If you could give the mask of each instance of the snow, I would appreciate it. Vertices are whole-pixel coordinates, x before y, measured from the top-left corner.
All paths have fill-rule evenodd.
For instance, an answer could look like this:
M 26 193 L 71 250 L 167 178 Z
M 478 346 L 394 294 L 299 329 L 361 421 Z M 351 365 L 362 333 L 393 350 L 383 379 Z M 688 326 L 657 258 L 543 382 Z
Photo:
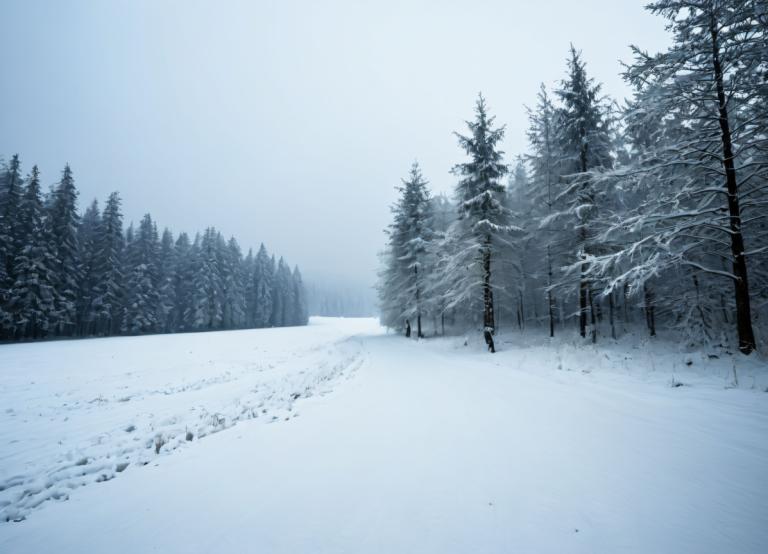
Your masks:
M 292 328 L 287 334 L 278 329 L 167 335 L 8 345 L 0 347 L 0 365 L 3 369 L 0 398 L 4 416 L 0 425 L 0 444 L 6 445 L 0 456 L 0 519 L 20 519 L 46 499 L 67 497 L 73 489 L 96 480 L 108 480 L 128 467 L 145 464 L 161 452 L 172 450 L 187 442 L 187 433 L 193 441 L 251 418 L 273 421 L 293 416 L 292 405 L 298 397 L 328 393 L 332 380 L 356 368 L 360 359 L 354 342 L 343 341 L 359 326 L 339 324 Z
M 25 484 L 0 491 L 4 513 L 26 518 L 20 522 L 0 523 L 0 552 L 420 552 L 515 552 L 760 553 L 768 551 L 768 487 L 764 478 L 768 460 L 768 399 L 765 360 L 739 357 L 736 387 L 731 356 L 681 352 L 674 344 L 633 339 L 591 347 L 564 338 L 554 343 L 534 333 L 501 335 L 496 356 L 483 352 L 482 340 L 453 338 L 412 341 L 384 333 L 372 319 L 313 319 L 310 327 L 13 345 L 0 347 L 0 401 L 5 412 L 0 424 L 0 482 L 18 479 Z M 42 491 L 19 500 L 18 493 L 50 482 L 70 499 L 32 504 L 51 495 Z M 155 454 L 154 440 L 159 432 L 169 441 Z M 196 433 L 191 443 L 185 440 L 186 429 Z M 95 485 L 102 472 L 111 478 Z M 131 465 L 116 473 L 120 461 Z

